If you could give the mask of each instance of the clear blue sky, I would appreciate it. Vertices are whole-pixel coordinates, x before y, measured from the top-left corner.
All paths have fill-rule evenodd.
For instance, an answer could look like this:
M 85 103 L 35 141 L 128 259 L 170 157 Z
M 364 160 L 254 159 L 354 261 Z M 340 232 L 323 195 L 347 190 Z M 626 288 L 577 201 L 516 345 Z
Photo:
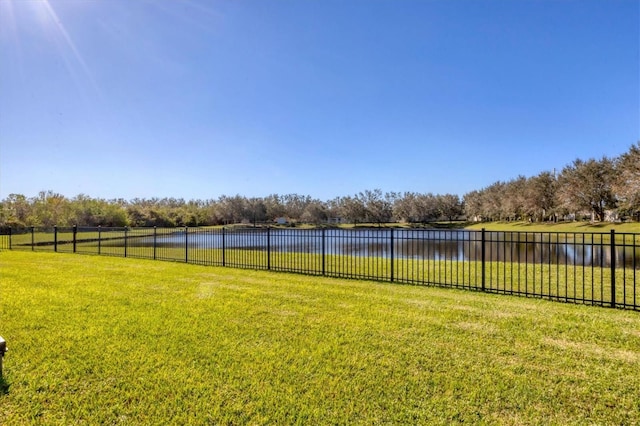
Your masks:
M 640 139 L 640 8 L 638 0 L 247 0 L 0 0 L 0 198 L 14 192 L 34 197 L 41 190 L 52 190 L 71 197 L 81 193 L 100 198 L 171 197 L 207 199 L 224 195 L 264 196 L 274 193 L 299 193 L 325 200 L 369 189 L 460 194 L 497 182 L 563 167 L 575 159 L 620 155 Z

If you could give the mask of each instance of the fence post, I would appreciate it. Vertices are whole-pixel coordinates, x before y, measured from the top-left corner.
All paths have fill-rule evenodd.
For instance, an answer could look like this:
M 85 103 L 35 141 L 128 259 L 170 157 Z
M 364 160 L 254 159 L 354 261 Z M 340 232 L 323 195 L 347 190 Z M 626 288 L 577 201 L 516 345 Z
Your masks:
M 611 238 L 610 244 L 611 266 L 611 307 L 615 309 L 616 303 L 616 253 L 615 234 L 615 230 L 612 229 L 610 238 Z
M 322 227 L 322 234 L 321 232 L 322 240 L 322 275 L 324 276 L 326 273 L 326 259 L 325 261 L 326 253 L 326 229 Z
M 98 228 L 98 253 L 100 256 L 101 252 L 101 225 L 99 225 Z
M 10 226 L 9 231 L 9 250 L 12 250 L 12 229 Z
M 157 239 L 157 226 L 154 226 L 153 243 L 153 259 L 156 260 L 156 256 L 157 249 L 156 251 Z
M 271 268 L 271 245 L 270 241 L 271 233 L 271 228 L 269 225 L 267 228 L 267 269 L 270 270 Z
M 124 230 L 124 256 L 126 259 L 127 255 L 127 245 L 128 227 L 125 227 Z
M 223 267 L 226 266 L 225 257 L 225 236 L 226 232 L 224 226 L 222 229 L 222 265 Z
M 54 225 L 54 252 L 57 252 L 58 240 L 58 232 L 57 225 Z
M 74 225 L 73 228 L 73 253 L 76 253 L 77 243 L 77 225 Z
M 0 378 L 2 378 L 3 374 L 3 359 L 6 352 L 7 352 L 6 341 L 0 335 Z
M 485 246 L 486 241 L 485 228 L 482 228 L 481 231 L 481 287 L 482 291 L 485 291 L 485 276 L 486 276 L 485 272 L 486 264 L 486 250 Z
M 390 281 L 393 282 L 394 280 L 394 228 L 390 228 Z
M 188 230 L 189 230 L 188 226 L 185 226 L 185 263 L 188 263 Z
M 35 241 L 35 228 L 33 225 L 31 228 L 31 245 L 32 251 L 34 251 Z

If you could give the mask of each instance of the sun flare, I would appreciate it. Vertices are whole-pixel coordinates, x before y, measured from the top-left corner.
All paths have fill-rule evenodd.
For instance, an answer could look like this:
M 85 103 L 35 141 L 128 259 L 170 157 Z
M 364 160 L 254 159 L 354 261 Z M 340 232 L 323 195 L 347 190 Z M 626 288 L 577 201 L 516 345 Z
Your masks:
M 28 36 L 36 36 L 41 39 L 43 45 L 47 44 L 53 48 L 62 59 L 69 74 L 79 84 L 81 79 L 86 81 L 97 91 L 97 86 L 83 56 L 50 0 L 0 0 L 0 37 L 3 42 L 7 42 L 15 51 L 17 61 L 12 62 L 19 62 L 23 54 L 22 50 L 23 40 Z

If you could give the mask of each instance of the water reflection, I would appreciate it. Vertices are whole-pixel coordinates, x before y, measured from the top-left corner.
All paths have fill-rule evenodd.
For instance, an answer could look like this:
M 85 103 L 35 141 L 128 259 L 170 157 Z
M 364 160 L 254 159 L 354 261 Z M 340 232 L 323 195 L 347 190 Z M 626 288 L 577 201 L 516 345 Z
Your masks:
M 185 235 L 184 231 L 155 237 L 147 236 L 128 240 L 130 246 L 178 248 L 183 247 L 207 249 L 259 250 L 277 252 L 294 252 L 318 254 L 409 259 L 467 261 L 481 261 L 483 253 L 482 233 L 478 231 L 456 230 L 437 231 L 433 230 L 382 229 L 352 230 L 329 229 L 325 230 L 273 230 L 258 229 L 227 231 L 192 229 Z M 608 234 L 564 234 L 487 232 L 485 236 L 484 249 L 485 260 L 524 263 L 559 264 L 610 267 L 613 259 L 618 267 L 640 268 L 640 246 L 633 241 L 615 247 L 613 251 L 607 239 Z M 122 244 L 114 241 L 110 244 Z

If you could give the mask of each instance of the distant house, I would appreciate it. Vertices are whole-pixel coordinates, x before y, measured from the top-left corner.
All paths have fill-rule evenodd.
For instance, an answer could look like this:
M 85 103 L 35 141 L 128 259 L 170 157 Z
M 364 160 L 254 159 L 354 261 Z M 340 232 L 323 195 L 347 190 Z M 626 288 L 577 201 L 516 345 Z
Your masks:
M 341 217 L 329 217 L 326 219 L 326 223 L 329 224 L 341 224 L 347 222 Z
M 279 225 L 286 225 L 288 222 L 287 218 L 283 217 L 279 217 L 275 219 L 275 223 Z
M 611 222 L 618 222 L 621 220 L 620 216 L 618 212 L 614 210 L 606 210 L 605 212 L 605 216 L 604 221 Z

